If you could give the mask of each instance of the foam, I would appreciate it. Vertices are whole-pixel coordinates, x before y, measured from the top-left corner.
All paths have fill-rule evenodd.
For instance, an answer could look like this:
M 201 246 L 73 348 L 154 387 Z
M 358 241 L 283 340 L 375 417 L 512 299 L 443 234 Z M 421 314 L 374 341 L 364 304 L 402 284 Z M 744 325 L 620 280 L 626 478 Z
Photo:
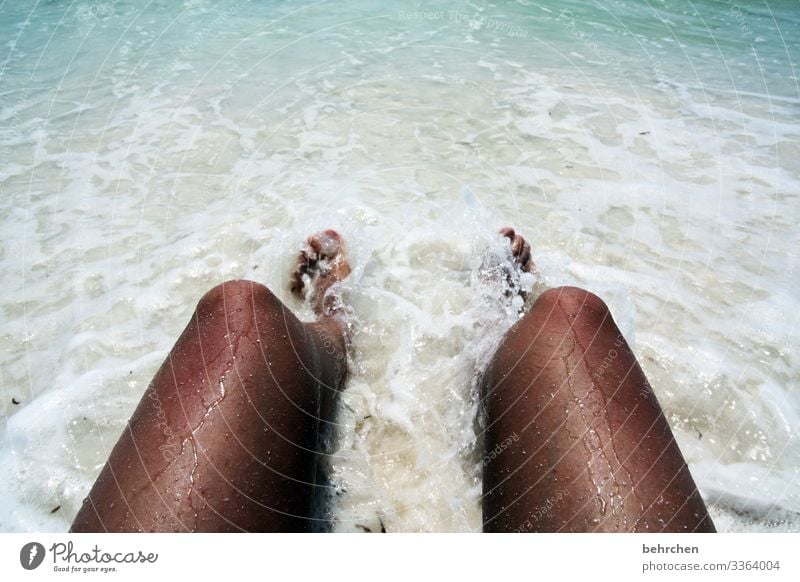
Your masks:
M 432 22 L 356 18 L 364 8 L 353 7 L 349 26 L 314 6 L 276 23 L 254 7 L 246 14 L 158 7 L 172 31 L 160 38 L 154 26 L 128 27 L 137 10 L 121 1 L 97 23 L 88 12 L 43 6 L 30 27 L 18 27 L 23 12 L 9 12 L 16 42 L 3 75 L 0 188 L 8 204 L 0 209 L 2 298 L 0 445 L 0 529 L 10 531 L 66 530 L 129 414 L 203 293 L 214 284 L 239 276 L 262 281 L 306 320 L 312 315 L 290 295 L 288 278 L 302 240 L 317 229 L 337 228 L 347 242 L 354 270 L 343 289 L 352 311 L 354 356 L 330 457 L 335 530 L 352 530 L 473 531 L 480 529 L 480 461 L 475 378 L 516 313 L 491 302 L 475 276 L 486 248 L 502 254 L 496 230 L 511 224 L 531 241 L 541 287 L 571 284 L 599 293 L 637 352 L 722 531 L 798 529 L 798 436 L 796 253 L 800 174 L 792 153 L 797 88 L 775 77 L 783 62 L 774 53 L 744 86 L 727 82 L 685 37 L 682 51 L 648 53 L 606 24 L 586 28 L 609 54 L 630 56 L 604 68 L 583 66 L 599 57 L 554 13 L 506 12 L 508 22 L 526 23 L 527 37 L 507 38 L 495 31 L 469 28 L 447 18 Z M 202 41 L 213 31 L 216 45 L 232 49 L 221 61 Z M 95 48 L 69 66 L 84 37 Z M 33 78 L 13 73 L 38 64 Z

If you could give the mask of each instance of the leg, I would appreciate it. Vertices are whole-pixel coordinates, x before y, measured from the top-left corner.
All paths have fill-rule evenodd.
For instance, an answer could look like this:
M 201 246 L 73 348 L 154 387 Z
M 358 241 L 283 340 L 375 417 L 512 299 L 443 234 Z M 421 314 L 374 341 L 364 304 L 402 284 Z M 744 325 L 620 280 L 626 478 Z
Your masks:
M 567 531 L 574 532 L 605 531 L 645 532 L 649 531 L 714 532 L 713 524 L 654 394 L 636 360 L 602 300 L 583 290 L 566 287 L 547 291 L 540 296 L 526 316 L 507 334 L 488 368 L 483 385 L 487 425 L 483 509 L 485 531 Z
M 313 324 L 301 323 L 266 287 L 249 281 L 231 281 L 214 288 L 201 299 L 194 315 L 150 385 L 72 525 L 72 531 L 307 531 L 311 525 L 311 503 L 314 496 L 319 422 L 326 422 L 332 397 L 340 387 L 345 373 L 345 337 L 339 321 L 329 313 Z M 340 268 L 324 270 L 325 278 L 316 277 L 320 299 L 331 284 L 349 272 L 344 259 L 332 261 Z M 305 273 L 313 272 L 318 258 L 305 261 Z M 338 235 L 329 251 L 341 258 Z

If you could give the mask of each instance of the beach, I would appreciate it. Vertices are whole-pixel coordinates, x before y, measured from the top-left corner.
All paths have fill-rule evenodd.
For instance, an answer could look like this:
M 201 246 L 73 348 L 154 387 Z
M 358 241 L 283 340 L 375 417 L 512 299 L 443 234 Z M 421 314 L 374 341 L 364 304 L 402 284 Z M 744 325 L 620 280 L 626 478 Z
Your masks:
M 44 3 L 30 0 L 0 6 L 0 274 L 2 278 L 0 352 L 0 531 L 66 531 L 150 380 L 208 288 L 229 279 L 246 278 L 263 283 L 306 320 L 313 313 L 290 294 L 290 277 L 301 243 L 311 232 L 335 227 L 347 241 L 353 272 L 342 287 L 352 322 L 351 368 L 327 451 L 331 493 L 324 514 L 332 531 L 470 532 L 481 529 L 481 443 L 475 378 L 516 316 L 488 303 L 476 274 L 486 249 L 499 249 L 498 228 L 510 224 L 531 242 L 538 289 L 570 284 L 589 289 L 605 300 L 643 365 L 719 531 L 797 531 L 800 526 L 800 394 L 798 390 L 800 120 L 800 13 L 793 2 L 523 2 L 428 2 L 422 9 L 402 2 L 86 1 Z

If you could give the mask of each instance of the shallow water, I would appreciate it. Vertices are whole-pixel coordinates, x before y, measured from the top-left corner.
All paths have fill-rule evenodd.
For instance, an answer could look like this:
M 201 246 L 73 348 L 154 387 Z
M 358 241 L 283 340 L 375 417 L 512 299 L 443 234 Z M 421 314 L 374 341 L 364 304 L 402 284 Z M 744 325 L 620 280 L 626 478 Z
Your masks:
M 797 530 L 800 523 L 800 396 L 798 392 L 798 221 L 800 217 L 800 95 L 795 67 L 800 55 L 800 16 L 793 1 L 741 6 L 733 2 L 569 2 L 427 3 L 423 13 L 399 2 L 76 2 L 7 2 L 0 6 L 0 222 L 2 439 L 0 443 L 0 531 L 66 530 L 142 392 L 207 288 L 226 279 L 244 277 L 264 282 L 291 306 L 310 316 L 287 292 L 291 263 L 303 238 L 319 228 L 337 227 L 348 241 L 355 270 L 344 291 L 354 315 L 353 370 L 344 394 L 331 463 L 335 531 L 386 528 L 390 531 L 468 531 L 480 528 L 480 482 L 472 378 L 513 318 L 484 302 L 475 274 L 485 248 L 498 249 L 497 228 L 510 223 L 531 240 L 543 287 L 572 283 L 603 296 L 642 361 L 720 530 Z

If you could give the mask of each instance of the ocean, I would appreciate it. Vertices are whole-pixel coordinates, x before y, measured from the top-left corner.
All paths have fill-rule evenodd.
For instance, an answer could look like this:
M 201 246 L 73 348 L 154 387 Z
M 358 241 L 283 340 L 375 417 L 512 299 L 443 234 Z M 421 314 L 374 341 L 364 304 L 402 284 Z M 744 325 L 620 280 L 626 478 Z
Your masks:
M 337 228 L 348 242 L 354 272 L 343 287 L 354 331 L 351 370 L 329 446 L 330 504 L 326 514 L 334 531 L 480 531 L 480 432 L 474 379 L 515 317 L 488 299 L 475 275 L 484 252 L 499 249 L 498 228 L 510 224 L 531 241 L 539 289 L 566 284 L 587 288 L 606 300 L 650 379 L 720 531 L 798 531 L 800 527 L 800 410 L 798 341 L 800 218 L 800 5 L 797 1 L 675 0 L 439 2 L 185 0 L 21 0 L 0 2 L 0 303 L 0 531 L 66 531 L 142 393 L 207 289 L 230 278 L 248 278 L 264 283 L 305 319 L 312 313 L 289 294 L 289 275 L 302 240 L 317 229 Z

